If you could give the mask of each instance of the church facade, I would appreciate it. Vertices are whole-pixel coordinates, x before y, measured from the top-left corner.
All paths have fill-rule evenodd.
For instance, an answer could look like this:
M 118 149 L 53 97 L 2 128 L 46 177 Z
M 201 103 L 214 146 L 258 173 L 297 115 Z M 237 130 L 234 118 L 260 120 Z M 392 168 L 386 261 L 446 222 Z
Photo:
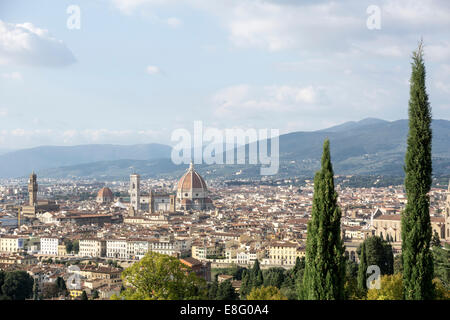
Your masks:
M 173 192 L 162 193 L 151 190 L 149 194 L 145 195 L 140 193 L 140 176 L 135 173 L 130 176 L 130 187 L 129 191 L 130 197 L 130 216 L 134 216 L 141 212 L 155 213 L 162 212 L 170 212 L 174 213 L 178 210 L 200 210 L 200 211 L 213 209 L 213 205 L 211 200 L 208 195 L 209 194 L 206 183 L 199 173 L 195 171 L 192 162 L 187 170 L 177 183 Z
M 382 213 L 378 209 L 371 222 L 374 234 L 381 237 L 386 240 L 389 240 L 393 242 L 401 242 L 401 214 L 395 214 L 391 215 Z M 449 184 L 444 211 L 443 212 L 443 216 L 439 217 L 430 217 L 432 230 L 432 234 L 437 233 L 440 239 L 445 241 L 450 242 L 450 182 Z

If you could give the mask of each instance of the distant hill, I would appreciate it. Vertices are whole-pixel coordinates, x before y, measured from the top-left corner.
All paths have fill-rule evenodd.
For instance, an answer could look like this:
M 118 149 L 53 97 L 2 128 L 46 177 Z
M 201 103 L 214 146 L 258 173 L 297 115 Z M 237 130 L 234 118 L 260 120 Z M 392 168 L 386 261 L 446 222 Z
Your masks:
M 369 118 L 356 122 L 349 122 L 326 129 L 312 132 L 294 132 L 280 136 L 280 169 L 277 177 L 312 176 L 319 169 L 323 140 L 328 137 L 331 143 L 331 156 L 336 174 L 371 175 L 375 174 L 399 176 L 403 175 L 403 166 L 408 128 L 408 120 L 389 121 Z M 144 176 L 152 177 L 161 176 L 178 176 L 186 169 L 186 165 L 175 166 L 170 160 L 170 147 L 161 145 L 117 146 L 101 146 L 92 145 L 75 147 L 45 147 L 18 151 L 0 156 L 0 168 L 1 176 L 17 176 L 26 174 L 34 168 L 41 177 L 76 177 L 117 178 L 128 177 L 131 167 Z M 433 132 L 433 170 L 435 175 L 450 175 L 450 120 L 434 120 L 432 124 Z M 207 178 L 221 177 L 232 178 L 259 178 L 259 165 L 202 165 L 195 167 Z M 4 169 L 8 166 L 17 169 L 9 171 Z
M 67 146 L 45 146 L 15 151 L 0 155 L 0 178 L 15 177 L 25 176 L 34 170 L 37 171 L 51 168 L 103 161 L 110 161 L 126 159 L 141 160 L 150 160 L 170 157 L 171 147 L 160 144 L 117 145 L 109 145 L 105 144 L 99 145 L 93 144 L 91 145 Z
M 389 123 L 390 122 L 385 120 L 374 118 L 365 118 L 365 119 L 358 121 L 351 121 L 325 129 L 319 131 L 334 132 L 340 132 L 358 128 L 370 125 L 383 124 Z

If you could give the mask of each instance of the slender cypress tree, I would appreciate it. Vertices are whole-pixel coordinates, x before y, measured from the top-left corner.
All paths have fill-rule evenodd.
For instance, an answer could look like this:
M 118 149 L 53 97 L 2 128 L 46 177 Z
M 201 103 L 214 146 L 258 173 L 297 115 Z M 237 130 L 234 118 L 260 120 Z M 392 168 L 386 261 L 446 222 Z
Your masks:
M 363 290 L 365 291 L 367 288 L 366 284 L 367 274 L 366 274 L 368 266 L 367 263 L 367 259 L 365 249 L 365 243 L 364 241 L 361 245 L 360 250 L 360 255 L 359 257 L 360 263 L 358 267 L 357 285 L 358 289 Z
M 321 164 L 321 170 L 316 173 L 314 180 L 314 191 L 312 211 L 312 216 L 308 226 L 305 268 L 303 284 L 303 291 L 302 298 L 309 300 L 331 300 L 344 298 L 345 265 L 344 248 L 340 230 L 341 211 L 337 203 L 338 196 L 334 188 L 334 177 L 330 156 L 329 139 L 324 142 Z
M 413 52 L 412 72 L 410 83 L 409 116 L 409 132 L 407 140 L 407 149 L 405 159 L 405 186 L 407 198 L 406 208 L 402 214 L 402 242 L 403 276 L 404 295 L 405 299 L 412 300 L 432 299 L 434 290 L 432 285 L 433 271 L 432 255 L 430 251 L 430 241 L 432 235 L 429 210 L 429 193 L 432 181 L 432 167 L 431 148 L 432 142 L 431 119 L 431 110 L 428 100 L 425 83 L 426 72 L 423 57 L 423 46 L 421 41 L 417 51 Z

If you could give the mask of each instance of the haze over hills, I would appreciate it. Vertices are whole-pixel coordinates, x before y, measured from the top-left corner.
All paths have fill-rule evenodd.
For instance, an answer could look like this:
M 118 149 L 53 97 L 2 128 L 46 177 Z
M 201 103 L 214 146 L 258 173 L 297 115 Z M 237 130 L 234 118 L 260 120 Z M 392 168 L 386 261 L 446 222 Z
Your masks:
M 150 160 L 160 158 L 170 158 L 171 147 L 166 145 L 151 143 L 153 144 L 123 145 L 109 145 L 105 144 L 99 145 L 93 144 L 89 145 L 69 146 L 43 146 L 34 148 L 19 150 L 0 155 L 0 177 L 5 178 L 23 176 L 29 174 L 33 169 L 37 172 L 45 169 L 103 161 L 110 161 L 126 159 L 143 160 Z
M 323 130 L 308 132 L 294 132 L 280 136 L 280 169 L 277 177 L 312 176 L 319 167 L 323 141 L 328 137 L 331 143 L 331 155 L 336 174 L 351 174 L 368 175 L 372 174 L 393 175 L 403 175 L 403 165 L 408 127 L 408 120 L 388 121 L 370 118 L 355 122 L 349 122 Z M 40 177 L 52 177 L 59 178 L 70 177 L 127 178 L 132 167 L 144 177 L 167 176 L 179 176 L 188 165 L 174 165 L 170 159 L 171 148 L 165 145 L 149 144 L 147 145 L 121 146 L 113 145 L 90 145 L 70 147 L 42 147 L 12 152 L 0 156 L 0 177 L 10 177 L 25 176 L 34 169 Z M 450 175 L 450 120 L 434 120 L 432 124 L 433 132 L 433 166 L 435 175 Z M 207 178 L 219 176 L 230 178 L 259 178 L 259 165 L 196 165 L 197 169 Z

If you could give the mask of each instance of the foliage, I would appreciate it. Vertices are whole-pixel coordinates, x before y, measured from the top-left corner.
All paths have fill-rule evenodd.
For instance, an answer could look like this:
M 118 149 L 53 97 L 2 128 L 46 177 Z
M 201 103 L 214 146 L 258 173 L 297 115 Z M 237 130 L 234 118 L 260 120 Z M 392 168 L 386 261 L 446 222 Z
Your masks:
M 394 257 L 394 273 L 401 273 L 403 272 L 403 268 L 402 255 L 400 254 Z
M 218 286 L 216 300 L 236 300 L 238 299 L 238 295 L 236 293 L 234 288 L 233 288 L 230 280 L 228 280 L 221 282 Z
M 381 280 L 380 289 L 369 289 L 367 292 L 367 300 L 403 300 L 403 293 L 402 274 L 398 273 L 393 275 L 385 275 L 381 276 Z
M 324 143 L 321 165 L 321 170 L 316 173 L 314 180 L 314 191 L 312 213 L 312 217 L 308 224 L 308 230 L 304 278 L 302 283 L 303 291 L 302 298 L 309 300 L 325 300 L 344 299 L 345 256 L 343 242 L 341 238 L 340 227 L 341 211 L 337 203 L 338 196 L 334 188 L 334 175 L 330 157 L 330 149 L 328 138 Z
M 34 280 L 27 272 L 23 271 L 18 271 L 6 272 L 0 271 L 0 300 L 24 300 L 33 296 L 33 290 Z
M 212 282 L 207 284 L 207 289 L 208 291 L 207 296 L 209 300 L 214 300 L 217 298 L 218 284 L 217 280 L 215 280 Z
M 281 293 L 279 288 L 272 286 L 264 286 L 257 288 L 253 288 L 249 295 L 247 296 L 247 300 L 287 300 L 287 297 L 286 297 Z
M 405 159 L 405 186 L 407 198 L 407 203 L 402 216 L 402 250 L 404 297 L 409 300 L 415 300 L 432 299 L 434 295 L 432 282 L 433 276 L 433 267 L 432 254 L 430 250 L 430 242 L 432 234 L 429 210 L 430 200 L 428 194 L 430 190 L 432 181 L 432 169 L 431 146 L 432 142 L 431 119 L 431 110 L 426 92 L 425 79 L 426 74 L 423 58 L 423 46 L 421 41 L 417 50 L 413 53 L 412 72 L 410 82 L 409 117 L 409 131 L 407 141 L 407 149 Z
M 121 296 L 128 300 L 170 300 L 203 299 L 207 297 L 207 289 L 206 282 L 202 279 L 198 277 L 186 266 L 180 262 L 177 258 L 149 251 L 142 259 L 123 271 L 122 276 L 127 288 L 121 292 Z
M 346 264 L 346 270 L 344 290 L 344 295 L 346 300 L 357 300 L 362 299 L 365 295 L 365 291 L 358 288 L 357 278 L 358 272 L 358 264 L 352 260 L 347 257 Z
M 385 241 L 384 241 L 379 237 L 374 236 L 366 238 L 360 246 L 358 251 L 359 253 L 359 258 L 360 262 L 358 270 L 358 287 L 361 291 L 366 289 L 367 271 L 368 266 L 375 265 L 380 268 L 381 275 L 390 274 L 394 274 L 394 260 L 393 255 L 392 246 Z
M 433 283 L 435 290 L 435 299 L 438 300 L 450 300 L 450 289 L 446 288 L 443 284 L 441 280 L 439 278 L 435 278 L 434 280 L 433 278 Z
M 270 268 L 266 270 L 264 270 L 263 275 L 264 280 L 263 283 L 265 287 L 273 286 L 278 288 L 280 289 L 284 281 L 285 277 L 285 269 L 281 268 L 279 268 L 273 267 L 275 268 Z
M 441 243 L 440 238 L 437 232 L 435 230 L 432 238 L 431 241 L 431 247 L 441 247 Z
M 448 290 L 450 290 L 450 245 L 446 244 L 445 248 L 438 247 L 434 247 L 432 251 L 433 255 L 434 265 L 434 276 L 438 278 L 443 286 Z

